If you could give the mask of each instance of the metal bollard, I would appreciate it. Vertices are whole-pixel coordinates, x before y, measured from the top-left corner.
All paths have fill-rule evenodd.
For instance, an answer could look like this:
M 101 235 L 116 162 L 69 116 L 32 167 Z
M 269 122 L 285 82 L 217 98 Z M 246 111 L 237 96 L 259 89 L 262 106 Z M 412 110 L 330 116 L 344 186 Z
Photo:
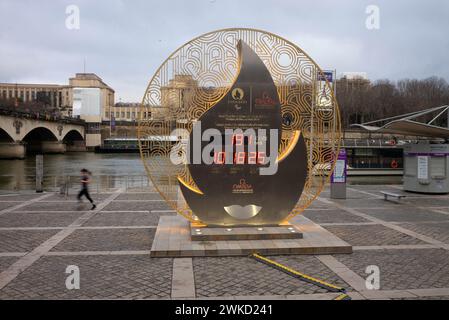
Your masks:
M 43 156 L 42 154 L 38 154 L 37 156 L 36 154 L 36 192 L 39 193 L 43 192 Z

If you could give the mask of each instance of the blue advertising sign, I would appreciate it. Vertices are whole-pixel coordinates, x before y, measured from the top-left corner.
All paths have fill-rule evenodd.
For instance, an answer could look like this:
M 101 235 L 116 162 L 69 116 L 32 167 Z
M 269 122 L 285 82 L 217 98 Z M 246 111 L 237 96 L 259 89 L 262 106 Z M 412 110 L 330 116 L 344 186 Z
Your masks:
M 331 71 L 323 71 L 322 73 L 318 73 L 317 80 L 320 81 L 324 81 L 333 82 L 333 72 Z

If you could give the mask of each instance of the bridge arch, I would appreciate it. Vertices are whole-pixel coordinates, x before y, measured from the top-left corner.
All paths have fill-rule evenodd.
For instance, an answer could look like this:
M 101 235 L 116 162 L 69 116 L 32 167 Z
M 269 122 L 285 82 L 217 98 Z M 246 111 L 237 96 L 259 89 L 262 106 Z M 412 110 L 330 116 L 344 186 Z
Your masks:
M 22 140 L 25 142 L 35 141 L 39 140 L 40 141 L 58 141 L 58 139 L 54 133 L 49 129 L 44 127 L 36 127 L 28 132 L 23 138 Z
M 65 142 L 72 141 L 83 141 L 84 139 L 84 138 L 81 133 L 77 130 L 75 129 L 71 129 L 73 130 L 68 131 L 65 135 L 62 140 Z
M 66 151 L 71 152 L 86 151 L 86 147 L 85 140 L 82 134 L 76 129 L 72 129 L 65 134 L 62 140 L 66 147 Z
M 14 142 L 14 140 L 8 132 L 1 128 L 0 129 L 0 143 L 9 143 Z
M 86 151 L 85 132 L 85 123 L 81 121 L 73 119 L 45 119 L 41 117 L 36 117 L 36 115 L 25 115 L 12 111 L 4 112 L 0 110 L 0 141 L 1 145 L 0 152 L 0 158 L 25 158 L 25 150 L 31 153 L 39 152 L 40 153 L 62 153 L 66 151 Z
M 81 138 L 81 140 L 84 140 L 84 130 L 82 130 L 79 126 L 75 126 L 68 124 L 64 124 L 61 133 L 58 137 L 60 141 L 66 141 L 68 137 L 69 138 L 73 139 L 75 136 L 77 139 Z
M 65 146 L 59 142 L 57 137 L 53 131 L 45 127 L 36 127 L 28 132 L 23 138 L 22 140 L 26 145 L 26 153 L 65 153 Z

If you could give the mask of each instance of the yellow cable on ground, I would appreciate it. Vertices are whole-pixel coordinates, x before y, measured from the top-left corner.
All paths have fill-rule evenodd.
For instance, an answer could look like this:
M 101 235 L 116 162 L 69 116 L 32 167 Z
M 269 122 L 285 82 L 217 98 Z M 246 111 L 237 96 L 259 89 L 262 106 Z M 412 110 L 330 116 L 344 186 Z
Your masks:
M 250 256 L 259 261 L 275 268 L 288 274 L 299 278 L 300 279 L 319 286 L 333 292 L 344 292 L 334 300 L 341 300 L 350 299 L 350 297 L 345 293 L 345 289 L 334 285 L 324 281 L 307 275 L 290 268 L 275 261 L 262 256 L 257 253 L 254 253 Z
M 344 293 L 340 295 L 335 298 L 334 300 L 351 300 L 350 296 L 345 293 Z

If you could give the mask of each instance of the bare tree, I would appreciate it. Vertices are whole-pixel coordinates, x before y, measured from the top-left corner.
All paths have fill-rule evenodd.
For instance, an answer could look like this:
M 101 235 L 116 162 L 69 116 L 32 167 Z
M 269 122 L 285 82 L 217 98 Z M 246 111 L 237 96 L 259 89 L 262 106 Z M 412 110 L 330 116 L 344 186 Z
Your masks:
M 343 126 L 347 128 L 354 123 L 360 123 L 368 121 L 397 115 L 443 105 L 449 105 L 449 85 L 445 79 L 436 77 L 431 77 L 422 80 L 414 79 L 404 79 L 400 80 L 395 83 L 389 80 L 379 80 L 373 83 L 366 82 L 360 82 L 355 85 L 349 80 L 340 81 L 337 85 L 337 98 L 342 115 Z M 445 118 L 443 117 L 434 124 L 442 126 L 448 125 Z M 423 120 L 430 120 L 433 115 L 427 115 Z

